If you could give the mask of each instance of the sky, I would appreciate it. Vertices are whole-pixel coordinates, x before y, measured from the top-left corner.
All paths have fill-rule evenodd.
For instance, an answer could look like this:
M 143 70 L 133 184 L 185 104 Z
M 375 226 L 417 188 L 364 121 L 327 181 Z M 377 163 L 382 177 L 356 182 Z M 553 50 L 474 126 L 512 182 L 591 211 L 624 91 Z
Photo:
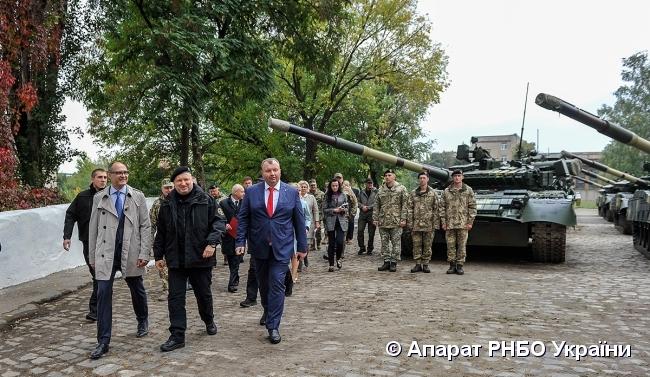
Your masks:
M 444 49 L 448 58 L 447 69 L 450 85 L 441 95 L 440 103 L 433 105 L 422 125 L 429 139 L 436 139 L 435 150 L 455 150 L 458 144 L 469 143 L 470 136 L 520 134 L 524 107 L 527 102 L 524 139 L 535 143 L 539 132 L 539 152 L 555 152 L 565 149 L 576 152 L 601 151 L 610 140 L 586 126 L 535 105 L 535 96 L 541 92 L 552 94 L 594 114 L 604 104 L 612 105 L 615 101 L 613 94 L 621 85 L 622 59 L 641 51 L 650 51 L 650 1 L 640 0 L 547 0 L 543 1 L 487 0 L 420 0 L 417 10 L 428 17 L 432 24 L 431 38 Z M 80 103 L 67 101 L 63 109 L 69 126 L 78 125 L 86 130 L 88 113 Z M 86 134 L 81 140 L 71 136 L 71 145 L 95 157 L 99 149 Z M 76 171 L 74 161 L 62 165 L 60 171 L 70 173 Z M 530 84 L 528 98 L 525 102 L 526 84 Z
M 530 82 L 525 123 L 524 139 L 535 143 L 539 129 L 539 152 L 552 152 L 564 149 L 580 152 L 602 150 L 610 139 L 590 128 L 558 114 L 540 107 L 534 103 L 535 96 L 541 92 L 552 94 L 594 114 L 604 104 L 615 103 L 614 91 L 621 86 L 622 59 L 641 51 L 650 51 L 650 2 L 641 0 L 601 1 L 552 0 L 538 1 L 438 1 L 428 0 L 419 2 L 418 11 L 427 15 L 432 24 L 431 38 L 445 50 L 449 61 L 447 70 L 451 84 L 441 96 L 440 103 L 432 107 L 423 126 L 429 137 L 437 140 L 436 150 L 455 150 L 457 145 L 463 142 L 469 144 L 470 136 L 520 134 L 527 86 Z

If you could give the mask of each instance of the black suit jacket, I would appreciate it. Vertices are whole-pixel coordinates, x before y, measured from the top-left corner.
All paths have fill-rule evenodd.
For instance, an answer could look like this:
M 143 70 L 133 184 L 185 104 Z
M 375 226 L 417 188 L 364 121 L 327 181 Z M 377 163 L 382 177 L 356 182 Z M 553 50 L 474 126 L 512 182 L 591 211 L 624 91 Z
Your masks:
M 219 205 L 220 205 L 223 211 L 226 218 L 226 223 L 229 223 L 233 217 L 236 217 L 239 211 L 239 207 L 236 207 L 234 202 L 231 196 L 228 197 L 220 201 Z M 223 237 L 222 242 L 222 253 L 226 255 L 235 255 L 235 239 L 226 232 Z M 239 200 L 239 206 L 241 206 L 243 200 Z

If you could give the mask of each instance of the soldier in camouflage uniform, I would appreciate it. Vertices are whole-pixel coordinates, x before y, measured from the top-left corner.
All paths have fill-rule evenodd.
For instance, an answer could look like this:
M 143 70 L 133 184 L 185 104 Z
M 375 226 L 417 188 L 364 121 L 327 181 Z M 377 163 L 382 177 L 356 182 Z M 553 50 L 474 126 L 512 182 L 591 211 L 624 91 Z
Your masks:
M 454 170 L 452 173 L 453 182 L 443 191 L 440 208 L 440 220 L 443 228 L 446 232 L 447 250 L 447 258 L 450 266 L 446 273 L 451 274 L 456 273 L 460 275 L 464 274 L 463 266 L 466 258 L 466 244 L 469 230 L 471 230 L 477 213 L 475 196 L 473 190 L 467 185 L 462 182 L 463 178 L 463 174 L 461 170 Z
M 318 188 L 317 183 L 315 179 L 311 179 L 309 182 L 309 191 L 316 199 L 317 205 L 319 209 L 322 208 L 322 204 L 325 193 Z M 322 230 L 319 226 L 319 228 L 315 229 L 315 236 L 312 245 L 310 245 L 310 250 L 321 250 Z M 315 219 L 321 224 L 323 224 L 323 215 L 322 211 L 319 211 L 319 218 Z
M 381 253 L 384 263 L 377 270 L 395 272 L 398 260 L 400 260 L 401 250 L 401 240 L 402 228 L 406 226 L 408 214 L 408 193 L 405 187 L 395 181 L 396 177 L 394 169 L 389 169 L 384 172 L 384 184 L 379 188 L 373 213 L 373 222 L 379 229 L 381 241 Z
M 150 210 L 149 214 L 151 225 L 151 233 L 152 241 L 155 237 L 157 227 L 158 215 L 162 202 L 168 195 L 172 191 L 174 187 L 173 183 L 168 179 L 163 179 L 161 187 L 161 195 L 154 202 Z M 163 292 L 158 299 L 160 301 L 164 301 L 167 299 L 168 281 L 168 270 L 166 266 L 158 272 L 162 282 Z M 153 259 L 153 252 L 152 257 Z
M 431 258 L 433 237 L 435 229 L 439 228 L 439 211 L 438 196 L 434 190 L 428 185 L 429 179 L 427 172 L 420 172 L 418 176 L 419 187 L 410 193 L 409 202 L 408 225 L 412 228 L 413 250 L 413 256 L 416 264 L 411 270 L 412 273 L 420 272 L 431 273 L 428 264 Z

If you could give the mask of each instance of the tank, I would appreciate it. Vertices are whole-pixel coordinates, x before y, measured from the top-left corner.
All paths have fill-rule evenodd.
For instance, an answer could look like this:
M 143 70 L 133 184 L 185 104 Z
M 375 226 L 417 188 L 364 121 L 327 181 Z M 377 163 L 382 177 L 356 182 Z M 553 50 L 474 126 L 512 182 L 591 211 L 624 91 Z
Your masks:
M 343 139 L 293 125 L 283 120 L 270 118 L 269 127 L 275 130 L 291 133 L 327 144 L 333 147 L 417 172 L 427 171 L 436 189 L 441 190 L 451 182 L 451 170 L 458 168 L 464 171 L 464 182 L 475 190 L 477 205 L 477 216 L 468 240 L 468 246 L 517 247 L 531 247 L 534 259 L 540 262 L 559 263 L 565 261 L 566 249 L 566 227 L 576 225 L 576 217 L 573 205 L 574 196 L 570 176 L 580 173 L 581 163 L 575 159 L 543 160 L 533 157 L 504 164 L 491 158 L 488 151 L 479 147 L 471 148 L 467 145 L 458 146 L 457 159 L 465 160 L 468 164 L 445 168 L 433 166 L 409 160 Z M 435 236 L 434 243 L 444 243 L 444 237 Z
M 568 102 L 548 94 L 540 93 L 536 98 L 535 103 L 542 107 L 562 114 L 588 126 L 605 135 L 619 142 L 629 145 L 650 155 L 650 141 L 637 135 L 633 132 L 579 108 Z M 637 184 L 637 188 L 627 202 L 626 220 L 632 224 L 631 228 L 634 248 L 650 259 L 650 221 L 649 216 L 650 208 L 648 184 L 650 177 L 644 176 L 636 182 L 630 181 Z M 647 171 L 647 163 L 643 167 Z
M 598 210 L 599 215 L 608 221 L 613 223 L 613 216 L 610 210 L 610 203 L 614 195 L 612 190 L 616 181 L 607 178 L 585 169 L 581 170 L 584 175 L 600 180 L 605 183 L 598 192 L 599 192 L 599 196 L 597 198 L 596 203 Z
M 619 178 L 619 181 L 613 181 L 583 169 L 583 173 L 587 175 L 591 174 L 601 179 L 606 180 L 609 184 L 604 194 L 604 198 L 599 203 L 603 208 L 599 208 L 599 213 L 608 221 L 613 222 L 616 229 L 623 234 L 632 234 L 633 229 L 632 222 L 627 219 L 629 201 L 637 189 L 650 187 L 650 182 L 645 179 L 636 177 L 613 168 L 601 163 L 578 156 L 566 151 L 561 151 L 563 157 L 579 159 L 584 164 L 591 167 Z

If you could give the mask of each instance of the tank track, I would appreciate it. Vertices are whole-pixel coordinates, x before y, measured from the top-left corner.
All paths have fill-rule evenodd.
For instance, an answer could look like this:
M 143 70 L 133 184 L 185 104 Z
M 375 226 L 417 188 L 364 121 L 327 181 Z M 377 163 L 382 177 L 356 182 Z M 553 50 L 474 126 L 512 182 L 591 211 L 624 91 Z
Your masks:
M 633 238 L 633 242 L 635 249 L 643 254 L 646 258 L 650 258 L 650 223 L 638 221 L 633 221 L 633 230 L 632 234 Z
M 549 263 L 561 263 L 565 261 L 566 247 L 566 226 L 558 224 L 545 222 L 539 222 L 531 224 L 532 242 L 532 248 L 533 258 L 536 262 Z

